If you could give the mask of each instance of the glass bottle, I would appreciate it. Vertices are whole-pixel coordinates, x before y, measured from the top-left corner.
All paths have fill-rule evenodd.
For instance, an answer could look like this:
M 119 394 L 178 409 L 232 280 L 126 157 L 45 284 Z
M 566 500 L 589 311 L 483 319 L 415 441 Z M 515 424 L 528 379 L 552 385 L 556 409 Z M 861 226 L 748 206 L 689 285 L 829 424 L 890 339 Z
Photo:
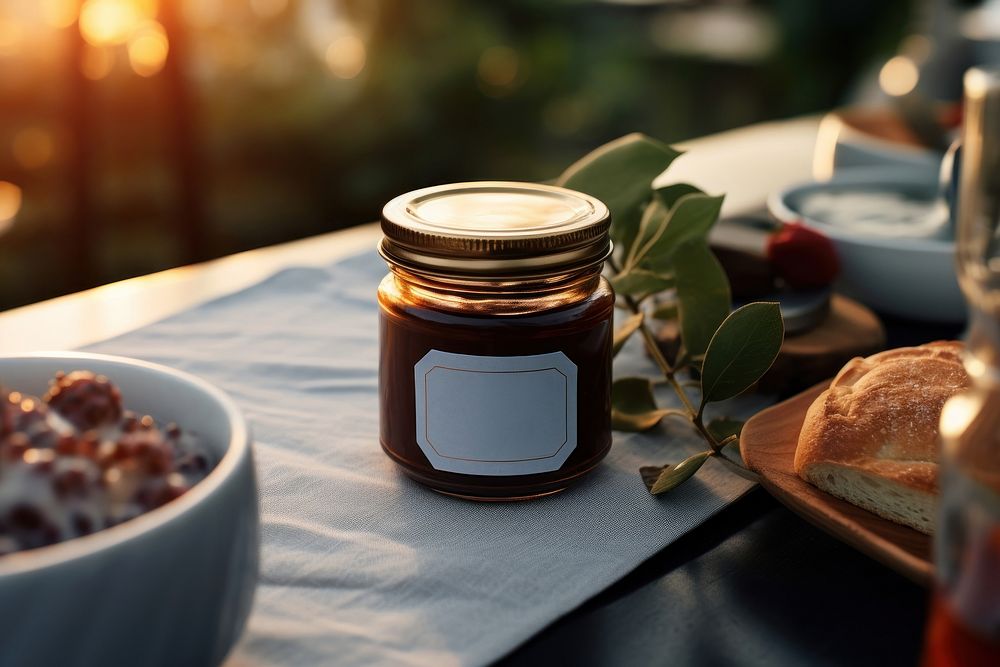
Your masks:
M 965 116 L 960 184 L 957 253 L 959 279 L 970 306 L 971 317 L 966 366 L 974 382 L 973 388 L 949 400 L 942 413 L 941 501 L 935 540 L 935 584 L 925 642 L 924 666 L 1000 666 L 1000 71 L 971 69 L 965 75 Z

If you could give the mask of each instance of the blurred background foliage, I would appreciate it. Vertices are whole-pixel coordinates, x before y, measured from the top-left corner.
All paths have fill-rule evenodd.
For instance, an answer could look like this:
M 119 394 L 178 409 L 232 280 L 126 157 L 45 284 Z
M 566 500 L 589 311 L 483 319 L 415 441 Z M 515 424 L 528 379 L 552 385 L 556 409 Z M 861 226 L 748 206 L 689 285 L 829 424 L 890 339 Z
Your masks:
M 549 179 L 584 151 L 624 133 L 639 131 L 673 142 L 754 122 L 826 110 L 847 100 L 859 75 L 890 57 L 910 26 L 913 2 L 901 0 L 644 1 L 534 0 L 0 0 L 0 309 L 159 269 L 376 220 L 382 203 L 402 191 L 441 182 L 484 179 Z

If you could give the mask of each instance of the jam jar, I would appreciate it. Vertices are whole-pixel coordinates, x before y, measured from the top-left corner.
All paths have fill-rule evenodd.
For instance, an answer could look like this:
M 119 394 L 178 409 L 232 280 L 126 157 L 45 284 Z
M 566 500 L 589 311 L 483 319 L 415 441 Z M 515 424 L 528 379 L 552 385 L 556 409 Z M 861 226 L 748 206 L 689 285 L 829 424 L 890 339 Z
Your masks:
M 380 439 L 383 450 L 412 478 L 439 492 L 474 500 L 521 500 L 558 492 L 594 469 L 611 447 L 611 358 L 614 293 L 601 271 L 611 250 L 608 209 L 599 199 L 555 186 L 513 182 L 472 182 L 424 188 L 395 198 L 383 208 L 380 253 L 390 267 L 378 290 L 380 317 Z

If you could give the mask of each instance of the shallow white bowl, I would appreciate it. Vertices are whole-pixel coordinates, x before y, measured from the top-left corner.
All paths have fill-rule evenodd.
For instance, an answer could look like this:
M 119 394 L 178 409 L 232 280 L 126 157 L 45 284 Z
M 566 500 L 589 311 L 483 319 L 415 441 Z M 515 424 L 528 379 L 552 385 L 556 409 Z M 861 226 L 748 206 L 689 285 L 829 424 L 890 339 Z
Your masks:
M 841 263 L 841 275 L 837 283 L 837 290 L 883 313 L 916 320 L 939 322 L 963 322 L 967 315 L 966 305 L 958 284 L 955 267 L 954 241 L 935 238 L 878 237 L 832 225 L 803 215 L 798 208 L 802 198 L 812 192 L 861 187 L 909 192 L 926 189 L 931 196 L 938 186 L 925 169 L 879 168 L 846 168 L 829 181 L 802 183 L 772 194 L 768 200 L 768 209 L 777 220 L 783 222 L 800 221 L 829 237 L 835 244 Z
M 40 396 L 56 371 L 85 369 L 106 375 L 121 388 L 126 408 L 166 421 L 173 421 L 199 437 L 199 441 L 220 460 L 214 470 L 182 497 L 133 520 L 93 534 L 51 546 L 0 557 L 0 665 L 216 665 L 222 661 L 242 631 L 252 603 L 258 571 L 259 547 L 259 511 L 249 432 L 237 407 L 224 393 L 196 377 L 162 366 L 125 358 L 79 353 L 57 353 L 0 358 L 0 381 L 7 387 Z

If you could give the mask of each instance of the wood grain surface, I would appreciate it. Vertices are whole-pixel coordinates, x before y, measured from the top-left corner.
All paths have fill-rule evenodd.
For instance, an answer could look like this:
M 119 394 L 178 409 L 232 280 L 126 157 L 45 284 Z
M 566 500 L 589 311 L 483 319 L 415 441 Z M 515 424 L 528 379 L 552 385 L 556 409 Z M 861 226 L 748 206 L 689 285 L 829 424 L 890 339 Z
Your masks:
M 818 395 L 828 387 L 829 382 L 823 382 L 804 392 L 757 414 L 745 424 L 740 438 L 741 452 L 746 466 L 760 474 L 762 486 L 781 502 L 808 521 L 925 587 L 930 584 L 933 568 L 930 560 L 931 538 L 908 527 L 894 523 L 832 496 L 805 482 L 793 471 L 793 460 L 800 430 L 807 410 Z

